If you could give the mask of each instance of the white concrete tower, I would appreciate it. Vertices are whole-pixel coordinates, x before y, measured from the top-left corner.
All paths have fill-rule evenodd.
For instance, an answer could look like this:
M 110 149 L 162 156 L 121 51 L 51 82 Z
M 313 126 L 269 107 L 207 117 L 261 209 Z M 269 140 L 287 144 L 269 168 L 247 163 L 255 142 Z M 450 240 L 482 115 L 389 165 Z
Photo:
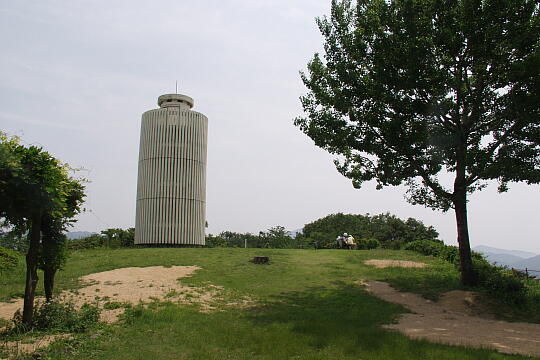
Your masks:
M 206 160 L 207 156 L 207 134 L 208 118 L 202 114 L 191 110 L 194 103 L 192 98 L 179 94 L 166 94 L 158 98 L 159 109 L 149 110 L 142 115 L 138 171 L 135 237 L 135 244 L 162 246 L 184 245 L 189 246 L 205 245 Z

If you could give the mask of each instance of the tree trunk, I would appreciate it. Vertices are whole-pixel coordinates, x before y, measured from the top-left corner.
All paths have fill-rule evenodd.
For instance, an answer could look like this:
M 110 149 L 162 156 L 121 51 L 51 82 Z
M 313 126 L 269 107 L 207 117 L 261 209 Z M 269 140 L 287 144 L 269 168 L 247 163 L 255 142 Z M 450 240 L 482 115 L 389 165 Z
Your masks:
M 46 298 L 47 303 L 53 299 L 54 280 L 56 271 L 56 270 L 51 268 L 45 268 L 44 271 L 44 286 Z
M 41 215 L 38 211 L 32 217 L 29 246 L 28 252 L 26 256 L 26 269 L 27 267 L 24 299 L 23 314 L 23 325 L 30 326 L 32 322 L 34 303 L 35 292 L 38 280 L 37 270 L 38 268 L 38 254 L 41 235 Z
M 464 285 L 471 286 L 476 285 L 477 280 L 472 261 L 468 230 L 467 211 L 466 194 L 464 191 L 463 194 L 455 194 L 456 198 L 454 201 L 457 229 L 457 240 L 459 245 L 460 265 L 461 283 Z
M 467 194 L 466 171 L 466 159 L 467 155 L 465 138 L 461 138 L 461 144 L 457 146 L 456 157 L 456 176 L 454 184 L 453 202 L 456 216 L 457 234 L 457 239 L 459 246 L 460 264 L 461 284 L 469 286 L 476 285 L 476 276 L 472 262 L 468 230 L 467 211 Z

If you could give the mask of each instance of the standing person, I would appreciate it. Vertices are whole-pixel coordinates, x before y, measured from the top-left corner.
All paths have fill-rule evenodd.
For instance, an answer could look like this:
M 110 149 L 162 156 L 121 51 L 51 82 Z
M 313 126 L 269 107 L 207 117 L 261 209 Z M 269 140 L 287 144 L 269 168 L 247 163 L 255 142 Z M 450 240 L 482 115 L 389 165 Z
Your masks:
M 348 235 L 349 234 L 345 233 L 341 236 L 341 244 L 340 248 L 344 248 L 347 244 Z
M 347 245 L 349 250 L 353 250 L 354 249 L 356 245 L 354 240 L 355 240 L 353 236 L 351 234 L 349 237 L 348 235 L 346 242 L 347 240 Z
M 337 244 L 338 249 L 342 249 L 346 244 L 346 240 L 348 236 L 347 232 L 342 235 L 338 236 L 337 240 L 336 238 Z
M 342 237 L 342 248 L 345 248 L 347 245 L 347 240 L 349 235 L 346 233 L 344 233 Z

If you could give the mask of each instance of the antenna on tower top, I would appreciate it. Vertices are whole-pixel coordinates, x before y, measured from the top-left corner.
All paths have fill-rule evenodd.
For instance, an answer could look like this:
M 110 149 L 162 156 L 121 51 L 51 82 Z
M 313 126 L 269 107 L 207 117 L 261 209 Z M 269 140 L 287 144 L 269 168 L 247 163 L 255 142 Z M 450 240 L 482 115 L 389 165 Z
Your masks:
M 176 81 L 175 94 L 178 94 L 178 81 Z

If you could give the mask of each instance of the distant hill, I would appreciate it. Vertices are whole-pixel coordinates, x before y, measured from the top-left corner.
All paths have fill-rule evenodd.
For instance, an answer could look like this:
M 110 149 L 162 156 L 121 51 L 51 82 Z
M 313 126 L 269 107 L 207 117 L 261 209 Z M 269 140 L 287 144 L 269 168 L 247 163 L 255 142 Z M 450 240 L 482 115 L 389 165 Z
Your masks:
M 486 258 L 488 260 L 492 263 L 496 263 L 500 265 L 512 266 L 512 264 L 525 260 L 523 258 L 518 256 L 507 254 L 499 254 L 486 252 L 482 252 L 482 253 Z
M 530 252 L 517 250 L 510 250 L 497 248 L 481 245 L 473 248 L 475 251 L 483 253 L 500 254 L 506 254 L 516 256 L 525 259 L 525 258 L 529 258 L 537 256 L 538 254 Z
M 67 238 L 71 240 L 74 239 L 78 239 L 90 236 L 96 234 L 95 232 L 80 231 L 76 231 L 74 232 L 67 232 L 66 234 Z
M 522 260 L 513 264 L 513 267 L 521 269 L 525 269 L 526 268 L 534 270 L 540 271 L 540 255 L 534 257 Z M 534 274 L 540 276 L 540 273 L 536 273 Z
M 512 268 L 523 270 L 527 269 L 540 271 L 540 255 L 533 253 L 524 251 L 500 249 L 487 246 L 477 246 L 472 249 L 481 253 L 489 260 L 487 261 Z M 535 272 L 531 271 L 530 275 L 540 278 L 540 272 Z

